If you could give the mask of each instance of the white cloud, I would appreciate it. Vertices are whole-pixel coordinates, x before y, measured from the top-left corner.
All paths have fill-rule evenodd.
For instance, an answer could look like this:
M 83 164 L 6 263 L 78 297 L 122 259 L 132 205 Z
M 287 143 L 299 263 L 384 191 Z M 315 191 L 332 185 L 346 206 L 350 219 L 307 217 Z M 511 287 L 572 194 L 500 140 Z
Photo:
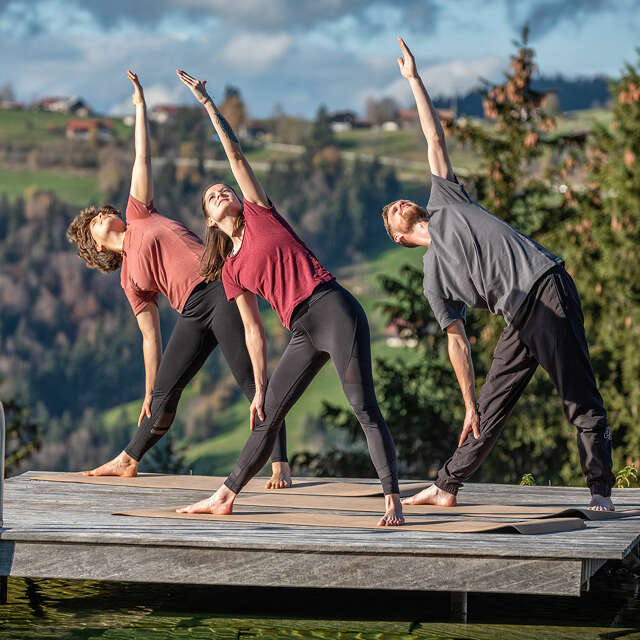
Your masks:
M 491 80 L 498 80 L 507 63 L 497 57 L 491 56 L 475 59 L 457 59 L 421 68 L 420 74 L 429 92 L 432 97 L 462 95 L 479 86 L 481 77 Z M 396 79 L 382 87 L 372 87 L 358 92 L 356 102 L 361 109 L 369 97 L 379 98 L 385 96 L 390 96 L 395 98 L 397 102 L 404 105 L 413 102 L 412 94 L 408 82 L 399 75 Z
M 232 67 L 249 75 L 263 71 L 269 68 L 282 58 L 292 44 L 292 38 L 287 34 L 282 33 L 275 35 L 269 35 L 261 33 L 243 32 L 232 39 L 222 50 L 222 59 Z
M 157 105 L 183 104 L 188 97 L 182 90 L 181 85 L 169 88 L 167 86 L 159 84 L 143 88 L 146 102 L 150 109 Z M 113 105 L 109 110 L 109 115 L 124 115 L 133 113 L 134 109 L 131 98 L 127 98 L 118 103 Z

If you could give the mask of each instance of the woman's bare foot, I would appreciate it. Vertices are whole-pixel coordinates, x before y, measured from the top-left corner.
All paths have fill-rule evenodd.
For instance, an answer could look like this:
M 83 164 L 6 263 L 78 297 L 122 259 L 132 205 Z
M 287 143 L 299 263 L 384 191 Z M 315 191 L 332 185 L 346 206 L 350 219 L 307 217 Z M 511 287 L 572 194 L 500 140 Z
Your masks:
M 440 489 L 434 484 L 433 484 L 415 495 L 402 500 L 402 505 L 433 505 L 451 507 L 456 506 L 457 502 L 456 495 L 450 493 Z
M 405 522 L 402 511 L 402 506 L 399 494 L 389 494 L 385 496 L 385 506 L 386 510 L 385 514 L 378 523 L 378 526 L 402 526 Z
M 265 489 L 282 489 L 291 487 L 292 483 L 290 467 L 288 462 L 272 462 L 272 476 L 266 484 Z
M 231 515 L 234 502 L 237 494 L 230 490 L 226 485 L 222 485 L 213 495 L 196 503 L 176 509 L 177 513 L 205 513 L 217 515 Z
M 86 476 L 109 476 L 132 477 L 136 476 L 139 463 L 123 450 L 117 457 L 106 463 L 92 470 L 81 472 Z
M 614 505 L 610 497 L 605 497 L 598 494 L 593 494 L 588 509 L 598 511 L 614 511 L 615 509 Z

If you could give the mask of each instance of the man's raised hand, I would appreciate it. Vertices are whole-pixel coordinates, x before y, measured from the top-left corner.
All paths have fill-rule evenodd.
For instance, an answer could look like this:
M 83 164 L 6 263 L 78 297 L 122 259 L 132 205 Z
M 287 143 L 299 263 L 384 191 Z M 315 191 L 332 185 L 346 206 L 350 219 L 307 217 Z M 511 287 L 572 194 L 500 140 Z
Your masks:
M 134 87 L 134 91 L 132 97 L 132 101 L 133 105 L 144 104 L 144 97 L 142 88 L 137 75 L 129 69 L 127 73 L 129 79 L 132 83 Z
M 176 71 L 179 78 L 191 91 L 197 100 L 202 104 L 211 99 L 206 90 L 206 80 L 200 81 L 186 73 L 185 71 L 179 69 Z
M 404 58 L 400 57 L 397 59 L 401 74 L 404 78 L 409 79 L 417 77 L 417 72 L 415 62 L 413 55 L 402 38 L 398 36 L 398 41 Z

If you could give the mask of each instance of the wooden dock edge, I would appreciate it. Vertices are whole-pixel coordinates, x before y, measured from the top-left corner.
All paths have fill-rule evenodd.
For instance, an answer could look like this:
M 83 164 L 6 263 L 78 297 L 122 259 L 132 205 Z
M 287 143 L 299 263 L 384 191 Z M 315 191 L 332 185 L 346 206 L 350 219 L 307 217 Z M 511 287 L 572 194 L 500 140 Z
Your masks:
M 319 588 L 348 588 L 530 594 L 579 596 L 586 583 L 605 560 L 556 559 L 516 557 L 463 557 L 451 555 L 372 553 L 310 552 L 218 549 L 214 548 L 54 542 L 0 541 L 0 575 L 27 577 L 211 585 Z

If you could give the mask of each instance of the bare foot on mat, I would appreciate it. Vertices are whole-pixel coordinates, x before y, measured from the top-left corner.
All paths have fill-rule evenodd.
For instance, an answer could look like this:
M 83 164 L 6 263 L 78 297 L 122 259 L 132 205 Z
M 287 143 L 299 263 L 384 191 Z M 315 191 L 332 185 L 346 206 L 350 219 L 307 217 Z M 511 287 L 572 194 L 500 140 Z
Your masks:
M 588 509 L 598 511 L 614 511 L 615 509 L 614 505 L 610 497 L 605 497 L 598 494 L 593 494 Z
M 385 496 L 386 510 L 385 514 L 378 523 L 378 526 L 402 526 L 405 522 L 402 510 L 402 506 L 399 494 L 390 494 Z
M 290 467 L 288 462 L 272 462 L 272 476 L 266 484 L 265 489 L 283 489 L 291 487 L 292 483 Z
M 193 514 L 198 513 L 204 513 L 216 515 L 230 515 L 232 512 L 233 504 L 237 494 L 233 492 L 224 485 L 209 497 L 198 502 L 176 509 L 177 513 Z
M 138 462 L 132 458 L 123 450 L 117 457 L 106 463 L 92 470 L 81 472 L 86 476 L 108 476 L 133 477 L 137 476 Z
M 455 495 L 440 489 L 434 484 L 433 484 L 415 495 L 402 500 L 402 505 L 435 505 L 439 506 L 452 507 L 456 506 L 457 500 Z

